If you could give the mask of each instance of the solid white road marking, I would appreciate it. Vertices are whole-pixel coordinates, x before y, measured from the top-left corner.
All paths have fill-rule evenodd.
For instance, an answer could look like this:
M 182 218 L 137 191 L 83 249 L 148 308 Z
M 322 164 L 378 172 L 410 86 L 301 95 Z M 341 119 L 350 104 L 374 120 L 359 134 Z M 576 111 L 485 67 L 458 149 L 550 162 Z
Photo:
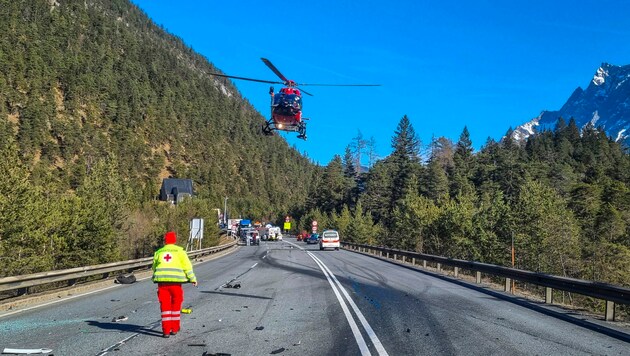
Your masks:
M 336 277 L 324 263 L 320 259 L 310 252 L 302 247 L 289 242 L 287 242 L 306 252 L 316 263 L 322 270 L 338 298 L 345 314 L 347 307 L 343 298 L 339 299 L 339 295 L 338 289 L 341 291 L 359 319 L 363 327 L 373 344 L 376 350 L 380 356 L 388 356 L 388 354 L 374 331 L 358 307 L 341 284 Z M 357 325 L 350 313 L 350 320 L 346 313 L 346 317 L 351 325 L 352 329 L 352 324 Z M 361 340 L 365 342 L 361 334 L 360 336 Z M 359 343 L 358 338 L 356 343 Z M 367 350 L 367 351 L 369 355 L 369 350 Z
M 311 253 L 307 252 L 314 260 L 319 261 L 326 270 L 330 275 L 344 295 L 350 304 L 355 313 L 358 317 L 365 330 L 376 349 L 379 355 L 383 356 L 388 355 L 382 344 L 374 331 L 358 307 L 351 298 L 345 289 L 341 284 L 336 277 L 324 263 L 317 257 Z
M 256 263 L 249 268 L 252 269 L 256 267 L 258 263 Z
M 349 323 L 353 334 L 356 340 L 362 355 L 366 356 L 371 354 L 367 345 L 359 329 L 346 304 L 334 283 L 328 274 L 322 266 L 319 261 L 314 259 L 326 277 L 333 290 L 333 291 L 339 302 L 341 306 L 345 316 Z

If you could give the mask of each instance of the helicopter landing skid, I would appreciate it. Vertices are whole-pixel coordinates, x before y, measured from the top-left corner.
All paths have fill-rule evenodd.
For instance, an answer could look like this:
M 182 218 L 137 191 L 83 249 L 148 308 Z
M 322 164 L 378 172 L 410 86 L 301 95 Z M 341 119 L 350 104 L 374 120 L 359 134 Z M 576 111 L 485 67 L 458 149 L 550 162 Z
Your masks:
M 273 127 L 273 123 L 267 122 L 266 121 L 264 125 L 263 123 L 262 130 L 263 134 L 267 136 L 271 136 L 275 134 L 274 133 L 275 127 Z
M 297 125 L 293 126 L 285 126 L 281 128 L 276 127 L 273 121 L 269 120 L 263 124 L 262 129 L 263 134 L 269 136 L 274 135 L 274 131 L 279 131 L 298 132 L 297 138 L 305 140 L 307 139 L 306 132 L 306 123 L 301 122 Z

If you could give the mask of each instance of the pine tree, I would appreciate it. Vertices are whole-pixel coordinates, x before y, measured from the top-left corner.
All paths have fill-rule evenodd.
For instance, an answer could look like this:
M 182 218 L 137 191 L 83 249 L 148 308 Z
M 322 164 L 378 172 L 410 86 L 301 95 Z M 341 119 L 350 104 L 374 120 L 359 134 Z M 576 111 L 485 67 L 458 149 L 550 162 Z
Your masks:
M 402 200 L 410 190 L 418 190 L 418 187 L 410 185 L 413 181 L 417 181 L 421 167 L 420 164 L 420 141 L 417 137 L 409 118 L 405 115 L 400 121 L 395 132 L 395 136 L 392 139 L 392 145 L 393 151 L 388 160 L 392 166 L 392 193 L 389 205 L 392 208 Z
M 384 224 L 389 219 L 389 215 L 391 211 L 390 206 L 392 199 L 393 190 L 392 165 L 388 159 L 377 162 L 370 170 L 365 180 L 365 189 L 360 199 L 365 207 L 366 211 L 370 212 L 376 222 Z

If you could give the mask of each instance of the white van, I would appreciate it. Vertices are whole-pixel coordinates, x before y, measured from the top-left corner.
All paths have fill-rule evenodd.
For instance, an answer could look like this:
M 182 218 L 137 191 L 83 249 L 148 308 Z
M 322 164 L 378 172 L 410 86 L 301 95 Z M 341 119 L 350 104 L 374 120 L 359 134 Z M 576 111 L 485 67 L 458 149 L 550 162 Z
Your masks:
M 334 230 L 324 230 L 320 235 L 320 240 L 319 247 L 320 245 L 320 250 L 324 250 L 326 248 L 333 248 L 338 251 L 340 247 L 340 240 L 338 232 Z

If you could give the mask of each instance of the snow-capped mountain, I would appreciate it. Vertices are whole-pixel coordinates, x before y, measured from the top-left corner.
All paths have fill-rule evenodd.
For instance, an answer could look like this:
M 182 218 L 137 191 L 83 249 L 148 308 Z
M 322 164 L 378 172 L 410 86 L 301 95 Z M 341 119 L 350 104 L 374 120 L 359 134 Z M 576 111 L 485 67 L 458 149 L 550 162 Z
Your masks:
M 512 136 L 518 140 L 523 140 L 539 131 L 548 129 L 552 130 L 561 116 L 567 123 L 570 118 L 574 118 L 579 128 L 591 123 L 597 127 L 602 127 L 608 135 L 617 141 L 624 141 L 630 144 L 630 65 L 620 66 L 604 63 L 596 72 L 588 87 L 584 90 L 579 86 L 559 111 L 544 111 L 537 117 L 515 129 Z

